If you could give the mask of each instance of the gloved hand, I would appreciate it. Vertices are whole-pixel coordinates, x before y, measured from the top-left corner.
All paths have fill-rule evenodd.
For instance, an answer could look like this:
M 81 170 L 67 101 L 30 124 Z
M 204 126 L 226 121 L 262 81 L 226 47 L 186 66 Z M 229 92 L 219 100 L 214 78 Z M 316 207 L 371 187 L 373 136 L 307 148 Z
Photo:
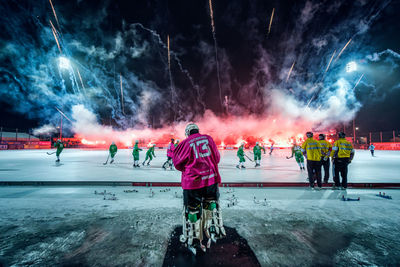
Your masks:
M 327 161 L 328 159 L 328 157 L 326 155 L 324 158 L 324 161 Z

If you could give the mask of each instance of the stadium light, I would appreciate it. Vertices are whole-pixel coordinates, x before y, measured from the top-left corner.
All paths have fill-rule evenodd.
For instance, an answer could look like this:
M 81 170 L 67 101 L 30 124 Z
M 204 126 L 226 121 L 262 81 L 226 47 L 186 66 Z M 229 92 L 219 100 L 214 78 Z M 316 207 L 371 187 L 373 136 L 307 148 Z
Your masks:
M 69 69 L 71 67 L 70 62 L 70 60 L 68 58 L 64 57 L 59 57 L 59 67 L 62 69 Z
M 352 62 L 347 63 L 346 68 L 346 72 L 349 73 L 357 70 L 357 65 L 354 61 L 350 61 Z

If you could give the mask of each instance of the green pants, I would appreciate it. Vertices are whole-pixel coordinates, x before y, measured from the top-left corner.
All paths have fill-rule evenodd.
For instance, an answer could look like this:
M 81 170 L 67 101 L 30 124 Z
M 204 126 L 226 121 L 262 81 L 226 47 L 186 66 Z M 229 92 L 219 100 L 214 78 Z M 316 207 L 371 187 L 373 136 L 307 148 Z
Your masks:
M 296 155 L 295 158 L 297 163 L 299 163 L 302 162 L 300 163 L 304 162 L 304 158 L 303 155 Z
M 152 154 L 146 154 L 146 156 L 145 161 L 149 159 L 150 159 L 150 162 L 153 158 Z
M 111 152 L 113 153 L 110 153 L 111 159 L 112 157 L 113 159 L 116 154 L 116 152 Z
M 254 154 L 254 160 L 261 160 L 261 154 L 260 154 L 256 153 L 258 154 Z
M 238 156 L 239 158 L 239 162 L 245 162 L 245 160 L 244 156 Z
M 63 149 L 62 147 L 61 149 L 57 149 L 56 154 L 57 157 L 60 155 Z

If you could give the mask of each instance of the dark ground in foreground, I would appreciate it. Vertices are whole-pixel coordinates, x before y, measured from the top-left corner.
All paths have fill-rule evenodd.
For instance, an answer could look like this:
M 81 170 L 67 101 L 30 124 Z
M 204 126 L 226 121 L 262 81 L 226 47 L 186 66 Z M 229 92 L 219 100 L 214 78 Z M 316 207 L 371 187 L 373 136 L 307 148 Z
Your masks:
M 225 200 L 227 195 L 222 194 L 223 214 L 229 237 L 212 246 L 209 254 L 192 257 L 184 252 L 178 240 L 181 219 L 180 200 L 174 199 L 168 194 L 159 193 L 153 198 L 147 198 L 147 192 L 128 195 L 121 195 L 118 201 L 105 201 L 89 196 L 73 193 L 61 199 L 43 196 L 36 198 L 35 189 L 23 188 L 24 193 L 7 191 L 0 194 L 0 266 L 169 266 L 183 262 L 188 266 L 246 266 L 250 263 L 263 266 L 333 266 L 357 266 L 362 265 L 395 266 L 400 263 L 400 230 L 398 215 L 400 210 L 399 201 L 400 192 L 393 190 L 394 200 L 376 199 L 371 191 L 353 191 L 353 195 L 363 195 L 360 202 L 342 202 L 330 192 L 309 192 L 302 189 L 244 189 L 235 191 L 240 203 L 232 208 L 227 208 Z M 252 195 L 261 193 L 269 195 L 269 200 L 266 206 L 253 204 Z M 160 206 L 157 201 L 171 207 Z

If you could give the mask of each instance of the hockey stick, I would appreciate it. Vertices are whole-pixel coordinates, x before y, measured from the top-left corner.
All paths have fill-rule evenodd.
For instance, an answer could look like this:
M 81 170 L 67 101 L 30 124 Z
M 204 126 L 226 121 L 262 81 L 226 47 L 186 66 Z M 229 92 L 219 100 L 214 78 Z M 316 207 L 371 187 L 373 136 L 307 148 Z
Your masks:
M 252 159 L 245 154 L 243 155 L 245 156 L 252 162 L 254 162 Z
M 105 163 L 102 164 L 105 165 L 108 163 L 108 162 L 110 155 L 109 153 L 107 159 Z
M 45 152 L 48 154 L 46 155 L 51 155 L 56 153 L 56 151 L 50 153 L 49 152 Z

